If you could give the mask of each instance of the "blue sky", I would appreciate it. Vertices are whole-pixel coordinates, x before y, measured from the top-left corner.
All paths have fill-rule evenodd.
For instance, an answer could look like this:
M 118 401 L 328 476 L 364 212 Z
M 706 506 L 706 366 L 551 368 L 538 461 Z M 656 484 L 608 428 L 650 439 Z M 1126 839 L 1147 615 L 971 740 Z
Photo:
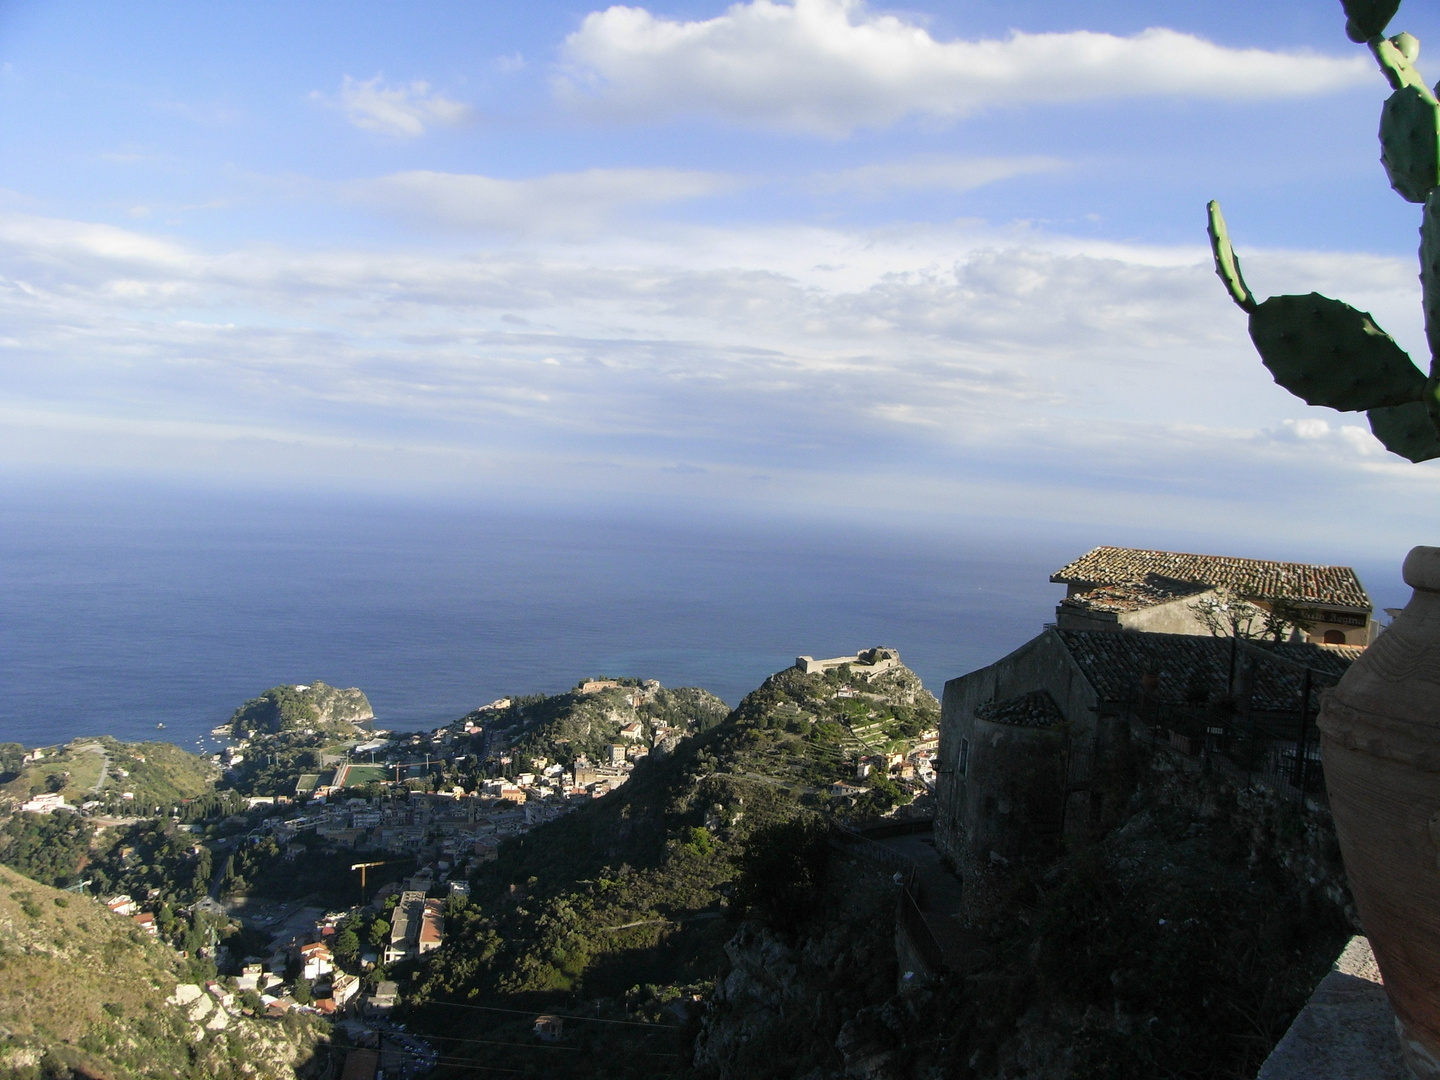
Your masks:
M 619 8 L 576 4 L 0 4 L 0 466 L 11 479 L 118 477 L 234 486 L 426 493 L 449 499 L 612 500 L 707 505 L 736 515 L 1008 520 L 1101 529 L 1113 543 L 1203 531 L 1249 553 L 1343 558 L 1433 540 L 1438 469 L 1386 457 L 1358 417 L 1307 408 L 1271 383 L 1208 264 L 1203 203 L 1219 196 L 1257 293 L 1325 291 L 1371 311 L 1425 366 L 1414 253 L 1419 210 L 1387 190 L 1374 130 L 1387 88 L 1364 50 L 1346 41 L 1338 3 L 947 3 L 889 7 L 836 0 L 690 2 Z M 1440 47 L 1434 9 L 1410 2 L 1392 24 Z

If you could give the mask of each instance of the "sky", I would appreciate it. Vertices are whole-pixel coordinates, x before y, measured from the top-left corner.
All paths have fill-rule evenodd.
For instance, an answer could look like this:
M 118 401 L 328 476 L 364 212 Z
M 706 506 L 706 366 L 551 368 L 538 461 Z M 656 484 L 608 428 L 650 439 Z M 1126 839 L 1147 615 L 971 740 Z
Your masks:
M 826 521 L 1009 521 L 1030 529 L 1088 530 L 1117 543 L 1208 535 L 1249 556 L 1356 559 L 1435 541 L 1440 467 L 1386 456 L 1360 416 L 1307 407 L 1271 382 L 1210 265 L 1204 203 L 1219 198 L 1257 294 L 1323 292 L 1368 311 L 1426 368 L 1415 253 L 1419 211 L 1387 188 L 1375 133 L 1387 86 L 1364 49 L 1348 42 L 1337 2 L 945 2 L 892 7 L 855 0 L 664 0 L 633 7 L 570 3 L 92 3 L 0 1 L 0 476 L 21 483 L 180 482 L 227 488 L 699 508 L 732 518 L 801 516 Z M 1437 10 L 1409 0 L 1390 27 L 1440 45 Z

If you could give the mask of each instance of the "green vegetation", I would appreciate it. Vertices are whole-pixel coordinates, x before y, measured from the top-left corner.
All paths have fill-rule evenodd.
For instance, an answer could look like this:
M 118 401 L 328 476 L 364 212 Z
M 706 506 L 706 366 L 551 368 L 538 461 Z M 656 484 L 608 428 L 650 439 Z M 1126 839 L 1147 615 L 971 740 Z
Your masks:
M 359 688 L 339 689 L 317 681 L 302 689 L 295 686 L 277 686 L 242 704 L 230 719 L 232 736 L 251 740 L 244 759 L 234 776 L 236 790 L 246 795 L 292 795 L 302 774 L 321 772 L 324 758 L 349 748 L 373 716 L 368 700 Z M 354 783 L 373 782 L 376 777 Z
M 1348 411 L 1367 411 L 1373 435 L 1391 452 L 1416 463 L 1440 456 L 1440 335 L 1433 329 L 1440 302 L 1440 214 L 1431 195 L 1440 182 L 1440 152 L 1437 148 L 1440 104 L 1415 66 L 1421 43 L 1406 32 L 1386 39 L 1382 34 L 1398 7 L 1398 0 L 1345 0 L 1347 33 L 1354 42 L 1366 42 L 1394 92 L 1382 107 L 1380 125 L 1381 160 L 1393 189 L 1409 202 L 1423 204 L 1420 253 L 1422 300 L 1432 358 L 1429 379 L 1368 313 L 1316 293 L 1274 296 L 1259 303 L 1246 284 L 1217 201 L 1208 203 L 1209 231 L 1216 270 L 1232 300 L 1248 315 L 1251 340 L 1277 383 L 1308 403 Z
M 498 715 L 490 714 L 482 722 L 514 733 L 508 740 L 513 746 L 511 773 L 531 770 L 538 759 L 569 766 L 582 754 L 592 761 L 608 760 L 609 746 L 621 740 L 620 729 L 628 723 L 640 722 L 648 743 L 658 726 L 671 728 L 681 736 L 710 730 L 724 720 L 730 710 L 719 698 L 697 687 L 642 690 L 643 700 L 637 708 L 631 700 L 639 688 L 639 680 L 624 680 L 621 686 L 586 695 L 576 691 L 551 697 L 540 695 L 514 699 L 510 709 Z
M 259 1022 L 233 1016 L 226 1031 L 212 1031 L 190 1021 L 184 1008 L 166 1003 L 178 983 L 193 979 L 173 949 L 141 932 L 129 919 L 113 916 L 95 901 L 62 894 L 8 870 L 0 870 L 0 922 L 9 926 L 0 949 L 0 1076 L 21 1080 L 78 1076 L 134 1080 L 292 1080 L 298 1073 L 317 1075 L 329 1064 L 320 1023 L 297 1016 L 284 1023 Z
M 715 723 L 716 700 L 698 691 L 688 701 L 656 695 L 654 704 L 695 733 L 667 753 L 641 760 L 625 787 L 501 847 L 499 858 L 472 881 L 471 900 L 448 911 L 448 942 L 424 967 L 390 972 L 404 984 L 413 1015 L 448 1056 L 477 1057 L 474 1045 L 446 1041 L 458 1014 L 465 1017 L 467 1036 L 501 1042 L 530 1041 L 505 1013 L 456 1011 L 475 1005 L 575 1012 L 584 1001 L 587 1014 L 652 1022 L 660 1027 L 579 1027 L 565 1062 L 572 1075 L 626 1077 L 683 1072 L 695 1028 L 686 1018 L 695 995 L 709 993 L 739 916 L 757 917 L 793 929 L 818 906 L 827 881 L 826 810 L 865 817 L 879 812 L 865 795 L 854 805 L 832 801 L 827 785 L 854 775 L 853 755 L 866 749 L 850 723 L 872 724 L 871 740 L 903 746 L 903 727 L 934 724 L 939 708 L 912 673 L 901 669 L 854 688 L 866 698 L 837 698 L 846 676 L 781 672 L 746 699 L 727 721 Z M 513 714 L 528 726 L 514 755 L 522 761 L 565 759 L 610 744 L 619 724 L 638 717 L 623 704 L 628 688 L 516 702 Z M 491 1067 L 536 1067 L 535 1052 L 485 1047 L 484 1058 Z
M 242 738 L 255 734 L 277 734 L 283 731 L 319 727 L 320 713 L 313 700 L 300 692 L 293 686 L 277 686 L 242 704 L 231 717 L 230 723 L 233 737 Z
M 145 821 L 120 829 L 108 829 L 97 842 L 94 860 L 86 870 L 96 894 L 125 893 L 143 899 L 154 889 L 165 902 L 189 903 L 206 895 L 214 872 L 213 858 L 209 849 L 198 842 L 201 838 L 178 830 L 168 822 Z
M 272 836 L 242 845 L 227 861 L 221 891 L 227 896 L 252 894 L 283 902 L 314 895 L 327 905 L 342 907 L 358 902 L 359 877 L 348 869 L 356 860 L 354 851 L 325 851 L 313 840 L 296 844 L 288 854 Z M 371 891 L 388 882 L 400 880 L 415 870 L 414 858 L 389 854 L 383 867 L 370 870 L 367 885 Z
M 22 745 L 17 743 L 0 743 L 0 784 L 8 784 L 17 778 L 24 766 L 23 759 L 27 749 Z
M 129 776 L 118 776 L 107 779 L 107 787 L 133 792 L 136 804 L 161 806 L 168 812 L 185 800 L 204 795 L 211 790 L 219 775 L 219 770 L 207 759 L 188 752 L 168 742 L 147 742 L 135 744 L 123 744 L 107 738 L 97 739 L 110 755 L 112 769 L 125 771 Z
M 277 686 L 242 704 L 232 716 L 230 722 L 232 733 L 236 738 L 294 731 L 321 731 L 346 734 L 373 718 L 373 712 L 363 692 L 356 688 L 340 689 L 316 681 L 303 690 L 293 685 Z
M 94 831 L 92 826 L 75 816 L 64 813 L 46 814 L 18 813 L 0 828 L 0 863 L 43 884 L 64 888 L 75 882 L 84 863 Z
M 818 912 L 830 859 L 829 830 L 824 822 L 811 815 L 782 821 L 752 832 L 738 857 L 739 872 L 734 892 L 732 912 L 735 916 L 756 918 L 785 933 L 793 934 Z
M 0 792 L 18 802 L 43 792 L 57 792 L 72 806 L 95 799 L 105 812 L 129 815 L 172 812 L 183 800 L 194 798 L 212 790 L 220 771 L 208 760 L 167 742 L 124 743 L 107 736 L 77 739 L 64 746 L 45 748 L 45 757 L 26 765 L 12 754 L 5 759 L 4 774 L 8 778 L 0 788 Z

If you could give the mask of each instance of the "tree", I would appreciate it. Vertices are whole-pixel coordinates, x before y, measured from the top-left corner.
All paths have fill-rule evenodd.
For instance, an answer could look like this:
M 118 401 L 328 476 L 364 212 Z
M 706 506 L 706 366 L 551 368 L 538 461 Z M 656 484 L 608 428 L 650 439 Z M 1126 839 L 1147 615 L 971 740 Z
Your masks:
M 1313 630 L 1318 620 L 1319 613 L 1315 610 L 1286 599 L 1276 599 L 1264 614 L 1262 631 L 1264 636 L 1271 638 L 1275 643 L 1280 643 L 1291 628 L 1304 633 Z
M 292 995 L 295 1001 L 301 1005 L 308 1005 L 312 1003 L 313 999 L 312 989 L 310 980 L 302 977 L 296 980 Z
M 1260 636 L 1259 627 L 1264 623 L 1266 614 L 1265 610 L 1237 591 L 1222 586 L 1214 589 L 1211 593 L 1188 605 L 1189 609 L 1213 636 L 1249 639 Z
M 346 965 L 353 964 L 358 956 L 360 948 L 360 939 L 353 929 L 345 928 L 336 937 L 334 951 L 336 958 Z
M 371 925 L 369 935 L 369 944 L 377 946 L 381 946 L 388 942 L 391 934 L 391 925 L 388 920 L 381 918 L 374 921 Z
M 798 817 L 755 830 L 747 840 L 740 858 L 740 870 L 734 893 L 735 914 L 757 917 L 779 930 L 792 934 L 817 909 L 822 899 L 822 886 L 828 869 L 830 852 L 827 827 L 819 819 Z

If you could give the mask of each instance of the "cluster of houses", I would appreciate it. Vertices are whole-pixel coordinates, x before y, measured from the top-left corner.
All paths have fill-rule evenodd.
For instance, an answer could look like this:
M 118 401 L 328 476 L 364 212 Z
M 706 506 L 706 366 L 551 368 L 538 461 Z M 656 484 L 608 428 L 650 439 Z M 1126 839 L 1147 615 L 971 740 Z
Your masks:
M 934 765 L 938 750 L 938 728 L 921 733 L 918 741 L 907 749 L 884 752 L 863 753 L 856 759 L 855 782 L 838 781 L 830 785 L 829 794 L 836 798 L 855 798 L 869 791 L 866 782 L 878 775 L 886 776 L 911 789 L 934 791 L 937 776 Z
M 60 793 L 41 793 L 33 796 L 19 806 L 20 811 L 41 814 L 48 814 L 62 810 L 72 810 L 76 808 L 70 806 Z
M 411 888 L 402 892 L 391 916 L 391 935 L 384 952 L 384 963 L 389 964 L 419 958 L 440 947 L 444 940 L 444 916 L 442 903 L 439 899 L 427 898 L 425 889 Z
M 529 831 L 619 787 L 628 780 L 633 764 L 594 767 L 582 757 L 570 773 L 550 765 L 543 774 L 523 773 L 513 779 L 485 780 L 476 792 L 407 793 L 407 797 L 325 797 L 301 806 L 293 816 L 268 818 L 265 823 L 293 858 L 303 854 L 308 843 L 319 842 L 350 849 L 417 855 L 431 851 L 456 863 L 471 859 L 481 862 L 493 860 L 502 841 Z
M 121 893 L 104 900 L 106 907 L 113 914 L 130 918 L 137 928 L 152 937 L 158 937 L 159 931 L 155 916 L 152 912 L 142 911 L 139 904 L 128 894 Z

